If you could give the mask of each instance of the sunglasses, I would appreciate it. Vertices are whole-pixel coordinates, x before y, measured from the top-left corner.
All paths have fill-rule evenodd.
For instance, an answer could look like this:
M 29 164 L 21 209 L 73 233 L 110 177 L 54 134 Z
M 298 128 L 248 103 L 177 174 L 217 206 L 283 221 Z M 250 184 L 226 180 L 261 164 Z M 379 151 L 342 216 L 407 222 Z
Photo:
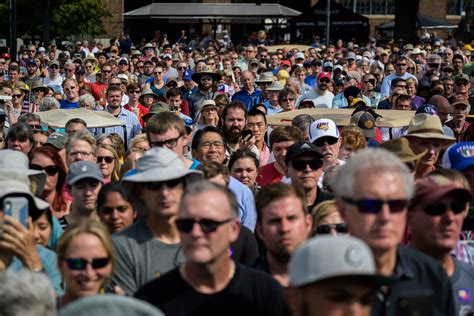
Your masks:
M 427 64 L 430 65 L 428 66 L 432 68 L 436 68 L 440 67 L 440 64 L 432 63 Z
M 128 63 L 123 62 L 121 62 L 119 63 L 117 64 L 121 66 L 128 65 Z
M 55 65 L 53 65 L 48 68 L 55 69 L 59 69 L 59 67 Z
M 170 139 L 163 141 L 154 141 L 150 143 L 151 147 L 163 147 L 165 146 L 171 149 L 177 146 L 177 142 L 182 135 L 178 136 L 178 137 Z
M 468 84 L 468 82 L 466 81 L 459 81 L 455 82 L 455 85 L 462 86 L 467 86 Z
M 322 137 L 314 141 L 314 144 L 319 147 L 321 147 L 325 145 L 326 143 L 329 145 L 333 145 L 337 143 L 338 142 L 338 138 L 332 137 Z
M 330 82 L 330 80 L 326 78 L 322 78 L 318 80 L 320 81 L 318 82 L 325 83 L 326 83 L 326 84 Z
M 141 92 L 141 90 L 131 90 L 127 93 L 133 94 L 132 93 L 136 94 L 140 94 Z
M 432 205 L 425 208 L 424 209 L 425 214 L 429 215 L 430 216 L 439 216 L 444 214 L 448 209 L 452 210 L 454 214 L 458 214 L 464 211 L 466 207 L 467 202 L 461 201 L 453 201 L 447 205 L 447 203 L 437 202 L 438 203 Z
M 186 67 L 178 67 L 178 70 L 185 70 L 188 68 Z
M 397 63 L 396 65 L 400 67 L 403 66 L 407 66 L 407 63 Z
M 197 222 L 201 229 L 204 234 L 208 234 L 217 231 L 218 227 L 231 221 L 235 218 L 231 218 L 223 221 L 217 221 L 209 219 L 203 219 L 197 220 L 190 218 L 182 218 L 176 220 L 177 229 L 183 233 L 190 233 Z
M 413 67 L 407 67 L 407 71 L 413 71 L 416 69 Z
M 319 236 L 320 235 L 330 234 L 331 230 L 332 229 L 333 229 L 339 234 L 344 234 L 348 232 L 347 225 L 344 223 L 340 223 L 338 224 L 326 224 L 318 225 L 315 229 L 315 230 Z
M 113 71 L 109 70 L 103 70 L 100 72 L 105 73 L 110 73 Z
M 110 258 L 109 257 L 106 257 L 102 258 L 93 258 L 92 260 L 88 260 L 83 258 L 66 258 L 65 261 L 66 262 L 69 269 L 74 270 L 84 270 L 87 266 L 89 264 L 91 265 L 93 269 L 97 269 L 104 268 L 110 262 Z
M 21 98 L 22 96 L 22 94 L 14 94 L 13 93 L 12 98 Z
M 293 101 L 296 99 L 292 98 L 283 98 L 282 101 L 288 102 L 289 101 Z
M 154 72 L 155 75 L 161 75 L 163 73 L 161 72 Z
M 366 214 L 378 214 L 382 209 L 383 205 L 388 204 L 391 213 L 399 213 L 404 211 L 408 205 L 408 201 L 405 199 L 383 200 L 375 199 L 366 199 L 354 200 L 350 198 L 341 198 L 346 202 L 350 204 L 354 205 L 358 208 L 359 212 Z
M 102 163 L 102 161 L 105 161 L 106 164 L 110 164 L 114 161 L 114 157 L 108 156 L 97 156 L 97 163 Z
M 291 162 L 292 167 L 296 170 L 298 171 L 302 171 L 306 170 L 307 166 L 309 165 L 312 171 L 313 170 L 317 170 L 323 167 L 323 161 L 319 159 L 314 159 L 312 160 L 295 160 Z
M 177 179 L 174 179 L 165 181 L 149 182 L 143 183 L 143 186 L 148 189 L 152 191 L 156 191 L 160 190 L 163 186 L 164 183 L 169 188 L 173 188 L 177 186 L 182 183 L 182 179 L 180 178 Z
M 57 174 L 58 173 L 58 169 L 57 166 L 53 165 L 48 166 L 44 167 L 41 166 L 36 164 L 31 164 L 30 167 L 30 169 L 42 171 L 46 171 L 44 172 L 49 176 L 53 176 Z
M 363 82 L 367 83 L 365 84 L 370 83 L 372 83 L 370 84 L 375 85 L 375 79 L 369 79 Z

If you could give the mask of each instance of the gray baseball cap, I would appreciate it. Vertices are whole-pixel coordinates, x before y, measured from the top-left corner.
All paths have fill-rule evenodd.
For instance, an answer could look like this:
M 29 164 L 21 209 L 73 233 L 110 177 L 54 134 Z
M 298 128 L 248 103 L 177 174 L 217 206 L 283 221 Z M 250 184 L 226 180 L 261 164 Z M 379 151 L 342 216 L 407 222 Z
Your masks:
M 374 285 L 385 285 L 393 283 L 395 279 L 378 275 L 376 269 L 373 255 L 369 247 L 361 240 L 352 236 L 347 235 L 341 236 L 331 236 L 327 235 L 313 238 L 297 249 L 291 258 L 289 264 L 290 284 L 295 287 L 300 287 L 323 280 L 339 277 L 356 277 Z
M 55 132 L 51 134 L 50 134 L 45 144 L 49 144 L 56 148 L 57 150 L 61 150 L 65 148 L 66 144 L 67 136 L 65 133 Z
M 99 167 L 97 164 L 91 161 L 78 161 L 70 165 L 69 170 L 67 176 L 67 181 L 68 185 L 72 185 L 79 181 L 83 179 L 89 178 L 94 179 L 98 181 L 102 181 L 103 177 Z

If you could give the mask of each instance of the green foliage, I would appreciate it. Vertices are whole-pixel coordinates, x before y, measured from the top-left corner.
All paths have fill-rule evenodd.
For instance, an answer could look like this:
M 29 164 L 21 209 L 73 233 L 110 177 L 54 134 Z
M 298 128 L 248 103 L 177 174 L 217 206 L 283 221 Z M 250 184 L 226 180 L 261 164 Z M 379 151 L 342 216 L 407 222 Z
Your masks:
M 65 3 L 60 4 L 52 11 L 51 20 L 51 33 L 57 36 L 66 38 L 75 35 L 82 37 L 86 35 L 95 36 L 105 33 L 105 31 L 102 19 L 106 17 L 111 17 L 111 15 L 103 0 L 69 0 Z

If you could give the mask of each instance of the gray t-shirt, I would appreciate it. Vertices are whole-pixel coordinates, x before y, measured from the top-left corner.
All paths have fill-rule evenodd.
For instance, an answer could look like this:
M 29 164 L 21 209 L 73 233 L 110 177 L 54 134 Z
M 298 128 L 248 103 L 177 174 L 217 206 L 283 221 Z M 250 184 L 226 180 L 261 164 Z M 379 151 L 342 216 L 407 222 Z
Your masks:
M 115 272 L 112 278 L 112 286 L 118 285 L 124 290 L 127 295 L 133 295 L 141 286 L 154 279 L 181 265 L 185 260 L 180 244 L 166 244 L 154 237 L 148 227 L 143 220 L 140 220 L 122 231 L 117 233 L 112 236 L 114 246 L 116 254 Z
M 454 273 L 451 279 L 453 290 L 456 312 L 455 316 L 465 316 L 469 312 L 474 312 L 474 268 L 466 263 L 462 262 L 453 257 L 455 266 Z

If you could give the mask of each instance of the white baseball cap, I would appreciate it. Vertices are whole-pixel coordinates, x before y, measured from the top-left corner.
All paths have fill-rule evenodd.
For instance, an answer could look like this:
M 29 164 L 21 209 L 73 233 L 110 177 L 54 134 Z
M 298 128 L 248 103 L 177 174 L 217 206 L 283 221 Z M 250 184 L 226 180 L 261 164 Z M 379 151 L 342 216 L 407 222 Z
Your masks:
M 313 142 L 320 138 L 328 136 L 330 137 L 339 138 L 340 136 L 339 131 L 336 124 L 333 120 L 323 118 L 315 121 L 309 126 L 309 131 L 308 131 L 311 142 Z

